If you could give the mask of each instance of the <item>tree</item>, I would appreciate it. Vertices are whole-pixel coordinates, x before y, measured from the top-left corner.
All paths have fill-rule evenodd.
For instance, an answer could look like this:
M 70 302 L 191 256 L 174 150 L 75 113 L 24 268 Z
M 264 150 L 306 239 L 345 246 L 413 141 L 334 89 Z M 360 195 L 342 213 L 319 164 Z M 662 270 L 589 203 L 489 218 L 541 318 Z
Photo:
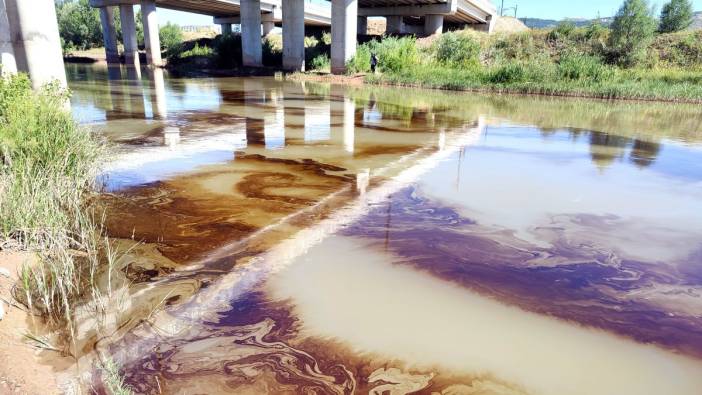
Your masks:
M 667 33 L 680 31 L 688 28 L 693 23 L 693 11 L 691 2 L 688 0 L 672 0 L 663 6 L 660 18 L 660 22 L 659 31 Z
M 611 26 L 611 33 L 609 39 L 610 54 L 615 62 L 626 67 L 634 66 L 642 60 L 645 54 L 646 49 L 652 40 L 655 32 L 657 23 L 653 15 L 653 11 L 649 6 L 647 0 L 625 0 L 617 13 Z
M 144 36 L 143 19 L 143 15 L 141 10 L 140 8 L 136 15 L 136 29 L 137 43 L 140 45 L 144 45 Z
M 56 3 L 57 16 L 60 36 L 65 46 L 69 48 L 73 48 L 84 49 L 102 45 L 102 34 L 98 9 L 90 7 L 88 0 L 81 0 L 75 1 L 67 0 Z
M 171 52 L 179 47 L 183 40 L 183 36 L 182 32 L 180 28 L 177 24 L 173 24 L 169 22 L 165 25 L 159 28 L 159 36 L 162 49 L 166 50 L 167 52 Z
M 75 49 L 81 50 L 91 48 L 104 46 L 99 10 L 90 6 L 89 0 L 60 0 L 55 3 L 60 36 L 64 51 L 69 51 Z M 121 42 L 121 26 L 118 8 L 114 13 L 114 23 L 117 37 Z

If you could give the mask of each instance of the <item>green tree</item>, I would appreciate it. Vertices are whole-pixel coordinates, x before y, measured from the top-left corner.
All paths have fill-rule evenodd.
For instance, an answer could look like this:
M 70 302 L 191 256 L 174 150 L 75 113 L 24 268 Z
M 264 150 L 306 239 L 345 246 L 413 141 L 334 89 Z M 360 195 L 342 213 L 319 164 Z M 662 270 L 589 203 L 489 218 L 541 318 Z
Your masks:
M 137 41 L 139 45 L 144 45 L 144 36 L 143 19 L 143 15 L 141 9 L 137 12 L 136 17 L 136 31 Z
M 645 55 L 645 51 L 652 40 L 656 29 L 657 24 L 652 11 L 648 4 L 647 0 L 625 0 L 617 13 L 611 26 L 611 33 L 609 39 L 610 52 L 612 56 L 612 60 L 621 65 L 628 67 L 633 66 L 640 62 Z
M 162 49 L 166 50 L 167 52 L 171 52 L 179 48 L 183 40 L 183 35 L 181 30 L 179 26 L 175 24 L 169 22 L 165 25 L 159 28 L 159 36 Z
M 668 33 L 680 31 L 688 28 L 693 23 L 693 11 L 691 2 L 688 0 L 672 0 L 663 6 L 661 13 L 659 31 Z
M 89 0 L 64 0 L 56 3 L 56 9 L 60 35 L 66 49 L 71 48 L 83 49 L 90 48 L 102 45 L 102 36 L 99 13 L 97 9 L 90 7 Z

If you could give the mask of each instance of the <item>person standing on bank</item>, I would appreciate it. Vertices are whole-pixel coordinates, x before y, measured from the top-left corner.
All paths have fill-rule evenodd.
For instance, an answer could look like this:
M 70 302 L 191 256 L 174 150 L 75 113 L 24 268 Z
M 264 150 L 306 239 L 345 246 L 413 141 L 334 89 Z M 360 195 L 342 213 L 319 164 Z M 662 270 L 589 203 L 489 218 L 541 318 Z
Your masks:
M 371 53 L 370 62 L 371 72 L 375 74 L 376 70 L 376 67 L 378 63 L 378 60 L 375 54 L 376 53 Z

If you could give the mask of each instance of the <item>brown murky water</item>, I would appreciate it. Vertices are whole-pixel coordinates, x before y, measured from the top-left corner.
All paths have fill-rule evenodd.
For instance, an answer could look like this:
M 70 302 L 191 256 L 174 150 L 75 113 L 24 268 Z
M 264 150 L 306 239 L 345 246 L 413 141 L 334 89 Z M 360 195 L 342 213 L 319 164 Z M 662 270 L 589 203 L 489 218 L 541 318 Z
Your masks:
M 116 144 L 117 154 L 106 167 L 103 201 L 108 211 L 107 229 L 121 251 L 118 273 L 105 285 L 115 292 L 107 323 L 96 329 L 89 319 L 82 326 L 82 349 L 87 358 L 95 348 L 119 361 L 128 383 L 139 393 L 198 394 L 250 393 L 491 394 L 699 395 L 702 390 L 702 111 L 696 106 L 477 95 L 380 87 L 348 88 L 261 78 L 173 79 L 158 71 L 119 77 L 97 67 L 69 66 L 74 112 L 81 121 Z

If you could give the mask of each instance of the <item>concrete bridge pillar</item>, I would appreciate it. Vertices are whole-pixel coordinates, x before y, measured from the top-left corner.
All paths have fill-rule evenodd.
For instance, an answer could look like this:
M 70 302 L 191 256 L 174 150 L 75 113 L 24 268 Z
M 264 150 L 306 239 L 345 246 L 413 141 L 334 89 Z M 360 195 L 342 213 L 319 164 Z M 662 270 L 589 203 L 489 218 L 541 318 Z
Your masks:
M 231 35 L 232 31 L 232 24 L 230 23 L 222 23 L 220 24 L 221 28 L 221 33 L 223 36 L 227 35 Z
M 275 28 L 274 15 L 273 13 L 265 13 L 267 14 L 262 14 L 261 18 L 262 24 L 262 36 L 265 37 L 269 35 L 271 31 Z
M 444 15 L 426 15 L 424 23 L 424 34 L 428 36 L 439 34 L 443 33 L 443 29 Z
M 354 56 L 356 51 L 358 5 L 357 0 L 332 0 L 332 18 L 331 29 L 332 33 L 331 56 L 331 71 L 335 74 L 343 74 L 346 70 L 346 62 Z
M 400 34 L 404 32 L 404 22 L 402 16 L 386 16 L 386 33 L 395 34 Z
M 0 74 L 12 74 L 17 72 L 17 68 L 12 43 L 11 34 L 5 6 L 4 0 L 0 0 Z
M 304 36 L 305 29 L 304 22 L 304 6 L 305 0 L 284 0 L 282 6 L 282 21 L 283 35 L 283 68 L 287 70 L 304 71 L 305 67 L 305 59 Z
M 367 17 L 363 16 L 358 16 L 357 19 L 357 34 L 360 35 L 366 35 L 367 33 Z
M 5 9 L 8 24 L 2 24 L 9 29 L 17 70 L 28 73 L 35 89 L 49 82 L 58 81 L 62 86 L 66 87 L 66 79 L 56 14 L 53 0 L 5 0 Z M 6 44 L 2 54 L 4 64 L 8 48 Z M 7 56 L 9 65 L 9 56 Z
M 253 67 L 262 67 L 262 61 L 261 25 L 261 17 L 260 0 L 241 0 L 240 6 L 241 28 L 242 52 L 242 61 L 244 66 Z
M 113 8 L 109 6 L 99 8 L 106 58 L 107 64 L 119 64 L 119 54 L 117 44 L 117 37 L 114 22 Z
M 133 5 L 129 4 L 122 4 L 119 6 L 120 10 L 120 16 L 124 49 L 125 64 L 130 67 L 140 68 L 140 64 L 136 33 L 136 28 L 134 14 Z
M 159 67 L 163 65 L 161 54 L 159 31 L 156 9 L 156 5 L 154 0 L 142 0 L 141 7 L 143 22 L 144 40 L 146 55 L 147 65 Z

